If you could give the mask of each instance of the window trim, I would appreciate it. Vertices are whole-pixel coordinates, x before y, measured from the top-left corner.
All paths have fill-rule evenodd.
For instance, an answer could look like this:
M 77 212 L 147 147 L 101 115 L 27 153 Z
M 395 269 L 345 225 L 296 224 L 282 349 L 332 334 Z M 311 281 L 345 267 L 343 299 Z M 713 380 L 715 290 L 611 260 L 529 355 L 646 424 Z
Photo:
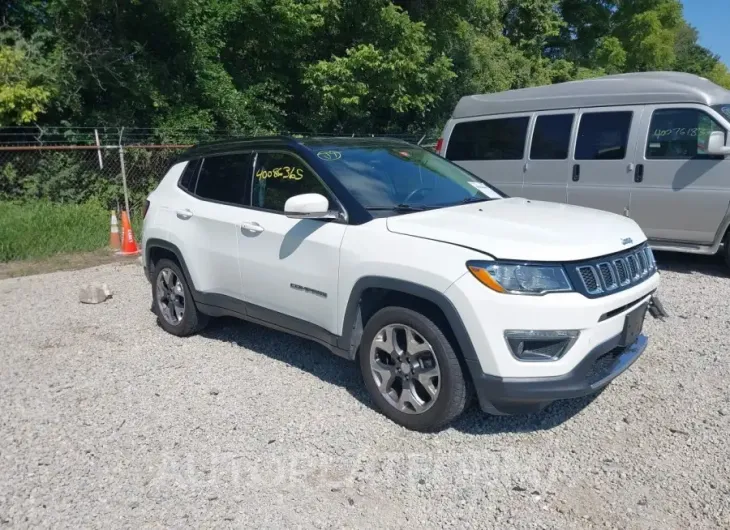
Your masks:
M 257 211 L 281 215 L 288 217 L 286 213 L 282 211 L 258 207 L 253 205 L 253 197 L 255 173 L 259 154 L 282 154 L 291 156 L 300 161 L 315 177 L 321 184 L 329 196 L 328 198 L 333 199 L 339 209 L 330 210 L 337 213 L 337 218 L 327 221 L 342 224 L 349 224 L 349 214 L 340 200 L 328 185 L 324 181 L 321 177 L 307 161 L 297 153 L 292 150 L 277 148 L 265 148 L 263 149 L 253 149 L 251 172 L 249 183 L 249 191 L 248 204 L 245 208 Z
M 565 109 L 566 111 L 561 110 L 557 111 L 541 112 L 536 112 L 532 124 L 529 137 L 529 149 L 527 153 L 527 160 L 531 162 L 561 162 L 570 160 L 573 147 L 574 134 L 577 133 L 577 128 L 575 127 L 579 113 L 574 110 Z M 539 119 L 543 117 L 553 117 L 556 116 L 572 116 L 569 134 L 566 154 L 566 158 L 532 158 L 532 150 L 535 144 L 535 132 L 537 125 Z
M 586 109 L 581 110 L 580 117 L 576 131 L 573 155 L 573 160 L 580 163 L 597 162 L 622 162 L 633 158 L 630 151 L 631 139 L 632 132 L 635 126 L 635 122 L 637 114 L 635 108 L 615 108 L 607 107 L 606 110 Z M 624 148 L 624 156 L 621 158 L 601 159 L 591 158 L 578 158 L 578 147 L 580 139 L 580 131 L 585 115 L 616 114 L 629 113 L 630 115 Z M 641 113 L 638 118 L 641 120 Z
M 467 119 L 458 119 L 453 125 L 448 135 L 448 141 L 444 147 L 444 153 L 443 157 L 453 163 L 458 162 L 482 162 L 486 163 L 497 162 L 503 162 L 512 163 L 524 161 L 529 154 L 528 149 L 528 145 L 531 139 L 530 133 L 533 122 L 534 112 L 516 112 L 518 113 L 503 114 L 484 116 L 480 116 Z M 468 159 L 453 158 L 449 157 L 449 149 L 452 145 L 454 137 L 455 130 L 461 125 L 476 123 L 482 123 L 509 119 L 526 119 L 525 135 L 521 157 L 517 158 L 509 159 L 502 158 L 492 159 L 481 158 L 477 159 Z
M 649 119 L 645 142 L 646 142 L 643 157 L 646 161 L 674 161 L 681 160 L 685 161 L 690 160 L 722 160 L 726 158 L 722 155 L 698 154 L 691 157 L 649 157 L 650 141 L 653 121 L 656 113 L 666 111 L 694 111 L 705 115 L 724 131 L 725 139 L 727 143 L 728 135 L 728 130 L 711 114 L 704 109 L 693 106 L 661 106 L 653 109 Z

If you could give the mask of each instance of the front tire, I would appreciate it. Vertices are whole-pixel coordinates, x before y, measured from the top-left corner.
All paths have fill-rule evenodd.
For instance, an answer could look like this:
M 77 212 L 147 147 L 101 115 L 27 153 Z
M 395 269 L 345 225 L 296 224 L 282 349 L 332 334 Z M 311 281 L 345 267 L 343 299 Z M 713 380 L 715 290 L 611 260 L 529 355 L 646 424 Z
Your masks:
M 468 389 L 457 354 L 441 328 L 428 317 L 416 311 L 400 307 L 385 307 L 371 317 L 364 329 L 359 356 L 360 367 L 366 387 L 377 407 L 386 416 L 395 422 L 411 430 L 427 432 L 441 429 L 461 415 L 468 401 Z
M 153 310 L 157 317 L 159 325 L 167 332 L 176 336 L 183 337 L 198 333 L 207 325 L 208 317 L 198 311 L 185 277 L 177 263 L 167 259 L 163 259 L 156 263 L 152 286 Z

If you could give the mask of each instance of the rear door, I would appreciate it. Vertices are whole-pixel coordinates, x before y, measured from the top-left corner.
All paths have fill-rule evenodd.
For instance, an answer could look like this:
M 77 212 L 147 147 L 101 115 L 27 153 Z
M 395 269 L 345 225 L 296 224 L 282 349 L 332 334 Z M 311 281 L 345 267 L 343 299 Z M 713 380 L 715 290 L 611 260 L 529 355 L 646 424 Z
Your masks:
M 221 295 L 238 300 L 242 299 L 239 264 L 237 250 L 238 224 L 243 206 L 247 201 L 247 182 L 251 169 L 251 155 L 246 153 L 211 156 L 199 162 L 195 175 L 182 175 L 187 183 L 187 189 L 180 188 L 180 196 L 176 202 L 176 209 L 170 217 L 168 229 L 175 237 L 174 243 L 181 249 L 196 290 L 207 295 Z M 203 299 L 204 304 L 220 305 L 221 299 Z
M 730 201 L 730 161 L 721 156 L 712 156 L 705 153 L 710 133 L 716 131 L 727 133 L 721 116 L 711 109 L 698 105 L 663 105 L 648 107 L 643 120 L 641 139 L 637 159 L 637 176 L 631 195 L 630 215 L 651 239 L 711 245 L 727 212 Z
M 569 111 L 538 112 L 531 128 L 528 159 L 525 166 L 524 181 L 522 196 L 531 199 L 562 203 L 568 202 L 567 189 L 571 174 L 570 150 L 577 113 Z
M 572 160 L 571 175 L 568 185 L 568 202 L 572 204 L 599 209 L 622 215 L 628 215 L 631 189 L 633 185 L 633 173 L 636 150 L 639 139 L 643 107 L 612 107 L 599 109 L 581 109 L 578 128 Z
M 532 114 L 525 113 L 506 116 L 497 116 L 472 120 L 455 122 L 445 147 L 447 159 L 456 163 L 511 196 L 520 196 L 522 192 L 524 170 L 526 159 L 525 149 L 527 134 Z

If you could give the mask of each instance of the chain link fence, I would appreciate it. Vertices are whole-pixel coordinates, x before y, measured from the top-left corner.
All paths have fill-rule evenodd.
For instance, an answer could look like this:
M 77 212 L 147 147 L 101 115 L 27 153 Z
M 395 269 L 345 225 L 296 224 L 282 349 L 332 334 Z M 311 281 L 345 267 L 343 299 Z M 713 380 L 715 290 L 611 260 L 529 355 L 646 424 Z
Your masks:
M 155 187 L 175 157 L 192 144 L 234 136 L 225 131 L 168 130 L 124 128 L 44 128 L 20 127 L 0 129 L 0 201 L 20 202 L 42 200 L 57 203 L 82 203 L 92 200 L 99 201 L 105 208 L 120 211 L 128 207 L 130 214 L 140 211 L 146 197 Z M 389 135 L 433 149 L 437 138 L 422 135 Z M 328 134 L 308 134 L 285 132 L 291 136 L 345 136 Z M 381 136 L 376 134 L 347 136 Z

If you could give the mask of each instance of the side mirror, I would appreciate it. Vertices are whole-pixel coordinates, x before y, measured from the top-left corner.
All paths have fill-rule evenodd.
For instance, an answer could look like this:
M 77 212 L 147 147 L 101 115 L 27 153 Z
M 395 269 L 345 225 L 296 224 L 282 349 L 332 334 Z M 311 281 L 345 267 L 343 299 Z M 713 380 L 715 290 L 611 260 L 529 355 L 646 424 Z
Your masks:
M 725 147 L 725 133 L 720 131 L 716 131 L 711 133 L 709 139 L 707 149 L 707 153 L 711 155 L 715 155 L 724 156 L 730 155 L 730 147 Z
M 336 212 L 329 211 L 329 200 L 321 194 L 313 193 L 296 195 L 290 198 L 286 201 L 284 210 L 287 217 L 298 219 L 334 219 L 338 217 Z

